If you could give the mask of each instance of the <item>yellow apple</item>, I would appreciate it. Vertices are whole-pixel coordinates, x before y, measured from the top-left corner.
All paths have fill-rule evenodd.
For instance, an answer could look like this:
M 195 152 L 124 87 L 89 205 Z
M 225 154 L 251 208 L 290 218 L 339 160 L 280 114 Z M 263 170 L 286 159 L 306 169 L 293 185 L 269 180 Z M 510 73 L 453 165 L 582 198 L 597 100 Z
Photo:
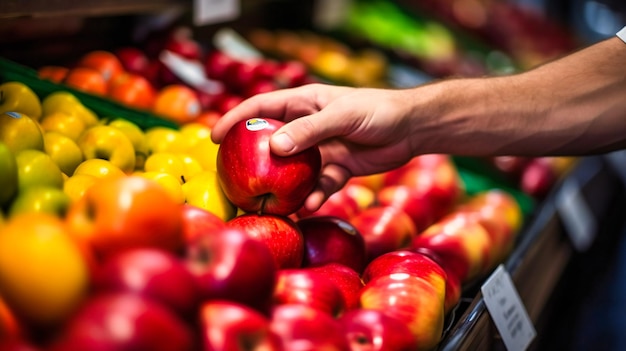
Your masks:
M 30 149 L 43 150 L 44 144 L 43 137 L 43 133 L 38 123 L 27 115 L 16 112 L 6 112 L 4 113 L 0 113 L 0 141 L 6 144 L 13 153 L 17 153 L 22 150 Z
M 143 169 L 147 172 L 159 172 L 171 174 L 182 184 L 195 175 L 199 173 L 203 170 L 201 165 L 191 156 L 183 154 L 168 152 L 158 152 L 150 155 L 146 161 Z
M 143 130 L 136 124 L 128 120 L 120 118 L 116 118 L 108 123 L 108 125 L 118 129 L 124 133 L 132 143 L 135 150 L 136 160 L 135 169 L 143 169 L 145 161 L 149 153 L 147 139 Z
M 27 149 L 16 154 L 16 160 L 18 171 L 18 194 L 31 187 L 40 186 L 49 186 L 61 189 L 64 181 L 63 174 L 61 170 L 49 155 L 44 152 L 39 150 Z
M 145 132 L 148 145 L 148 149 L 150 154 L 158 152 L 185 152 L 187 149 L 187 144 L 183 136 L 180 131 L 170 128 L 157 126 L 159 127 L 152 127 Z
M 188 149 L 193 148 L 199 141 L 204 140 L 210 139 L 211 135 L 211 129 L 207 126 L 203 124 L 194 122 L 190 122 L 185 124 L 180 127 L 179 131 L 183 136 L 187 143 Z
M 82 151 L 75 141 L 66 136 L 56 132 L 46 132 L 44 135 L 44 150 L 60 168 L 65 175 L 72 175 L 77 166 L 84 161 Z
M 98 158 L 107 160 L 127 174 L 132 173 L 135 169 L 136 159 L 135 154 L 135 150 L 132 143 L 126 135 L 118 129 L 110 126 L 102 125 L 97 125 L 86 129 L 79 138 L 77 143 L 83 152 L 85 159 L 89 159 Z
M 1 207 L 9 203 L 18 192 L 18 168 L 15 156 L 5 143 L 0 142 L 0 184 L 3 184 L 0 188 L 0 207 Z
M 64 112 L 56 112 L 43 116 L 40 122 L 41 128 L 46 132 L 53 131 L 64 135 L 75 141 L 78 140 L 79 137 L 87 127 L 83 119 L 76 115 Z
M 60 188 L 48 186 L 37 186 L 26 189 L 19 194 L 11 204 L 8 213 L 9 219 L 19 214 L 29 212 L 38 212 L 47 213 L 58 217 L 63 218 L 71 202 L 71 198 Z
M 99 118 L 95 113 L 83 105 L 81 101 L 72 94 L 65 91 L 58 91 L 52 93 L 44 98 L 42 102 L 42 110 L 43 116 L 57 112 L 62 112 L 75 115 L 81 118 L 87 127 L 90 127 L 99 124 Z
M 218 180 L 217 172 L 206 170 L 190 178 L 182 187 L 183 192 L 187 203 L 207 210 L 218 216 L 225 221 L 232 219 L 236 214 L 237 209 L 228 199 L 223 192 Z
M 153 180 L 160 184 L 172 197 L 177 203 L 181 204 L 185 203 L 185 196 L 182 189 L 182 185 L 177 177 L 171 174 L 163 172 L 157 172 L 149 171 L 147 172 L 136 172 L 135 174 L 142 177 Z
M 217 155 L 219 148 L 219 144 L 215 144 L 211 139 L 205 139 L 198 141 L 198 143 L 187 151 L 189 155 L 198 161 L 204 170 L 211 170 L 216 171 L 216 163 Z
M 0 84 L 0 113 L 9 112 L 16 112 L 24 114 L 36 121 L 38 121 L 42 114 L 42 107 L 40 99 L 32 89 L 24 83 L 16 81 L 11 81 Z
M 76 174 L 69 177 L 67 179 L 64 183 L 63 190 L 68 196 L 72 202 L 74 202 L 81 198 L 87 190 L 100 179 L 94 175 L 84 173 L 82 174 Z
M 75 170 L 73 175 L 69 178 L 75 177 L 73 176 L 84 174 L 93 176 L 100 179 L 111 177 L 122 177 L 126 175 L 121 169 L 110 162 L 110 161 L 102 159 L 88 159 L 79 164 Z

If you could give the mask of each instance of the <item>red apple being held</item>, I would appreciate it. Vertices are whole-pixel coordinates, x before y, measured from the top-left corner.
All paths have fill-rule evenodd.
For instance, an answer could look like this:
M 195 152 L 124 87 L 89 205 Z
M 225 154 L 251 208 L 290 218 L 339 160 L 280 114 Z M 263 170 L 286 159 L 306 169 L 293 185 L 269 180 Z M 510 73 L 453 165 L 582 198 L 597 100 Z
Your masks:
M 313 190 L 318 180 L 321 170 L 321 156 L 318 146 L 309 148 L 291 156 L 281 157 L 271 153 L 269 146 L 269 138 L 284 122 L 272 119 L 254 118 L 238 122 L 226 134 L 219 148 L 217 159 L 217 167 L 220 183 L 226 196 L 230 199 L 232 203 L 246 212 L 259 212 L 271 214 L 288 215 L 295 213 L 303 204 L 306 198 Z
M 276 270 L 273 256 L 268 247 L 262 242 L 250 236 L 242 230 L 233 228 L 225 228 L 219 231 L 207 232 L 197 236 L 188 245 L 186 259 L 189 268 L 196 279 L 202 301 L 218 299 L 227 299 L 251 306 L 259 310 L 265 310 L 269 307 L 276 277 Z
M 366 262 L 366 256 L 365 241 L 363 237 L 353 225 L 349 222 L 333 216 L 316 216 L 299 219 L 296 223 L 302 233 L 304 240 L 304 247 L 305 251 L 302 266 L 318 266 L 330 263 L 338 263 L 347 266 L 360 273 L 364 267 Z
M 202 305 L 200 311 L 200 335 L 204 351 L 238 351 L 255 350 L 276 351 L 283 350 L 280 338 L 270 328 L 270 322 L 269 318 L 248 306 L 225 300 L 212 300 Z
M 304 239 L 302 233 L 295 223 L 287 217 L 271 215 L 244 214 L 234 218 L 227 222 L 228 227 L 238 229 L 255 238 L 265 243 L 272 253 L 277 269 L 292 268 L 301 267 L 304 254 Z
M 418 349 L 416 340 L 407 325 L 401 321 L 386 314 L 382 311 L 376 310 L 359 308 L 348 312 L 340 317 L 338 321 L 350 345 L 350 351 L 414 351 Z
M 325 275 L 338 286 L 343 295 L 346 305 L 346 310 L 351 310 L 357 308 L 359 304 L 359 295 L 364 284 L 358 272 L 354 271 L 353 269 L 338 263 L 329 263 L 324 265 L 305 268 L 307 269 Z
M 325 312 L 334 317 L 341 315 L 346 310 L 346 303 L 338 286 L 327 276 L 318 271 L 310 270 L 303 268 L 294 268 L 292 269 L 283 269 L 278 271 L 276 283 L 274 290 L 273 299 L 274 305 L 291 304 L 303 304 Z

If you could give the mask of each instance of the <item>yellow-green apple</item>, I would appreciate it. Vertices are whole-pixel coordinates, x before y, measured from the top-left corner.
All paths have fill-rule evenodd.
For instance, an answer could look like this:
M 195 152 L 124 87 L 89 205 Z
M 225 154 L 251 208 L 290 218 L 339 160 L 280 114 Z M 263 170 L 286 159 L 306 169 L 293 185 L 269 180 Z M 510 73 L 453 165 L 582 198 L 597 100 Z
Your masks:
M 225 221 L 227 221 L 235 217 L 237 209 L 226 196 L 220 186 L 216 171 L 205 170 L 195 175 L 189 179 L 181 186 L 186 199 L 186 203 L 192 205 L 205 209 L 213 213 Z
M 418 349 L 417 341 L 406 324 L 380 310 L 359 308 L 348 312 L 338 318 L 342 332 L 346 337 L 350 346 L 350 351 L 414 351 Z
M 75 115 L 81 118 L 85 124 L 86 127 L 90 127 L 99 124 L 99 118 L 93 111 L 83 105 L 83 104 L 76 96 L 69 92 L 65 91 L 56 91 L 46 96 L 42 101 L 42 115 L 45 116 L 53 113 L 60 112 Z
M 324 312 L 334 317 L 338 317 L 346 311 L 346 302 L 340 289 L 328 276 L 320 272 L 303 268 L 292 268 L 290 269 L 280 269 L 277 273 L 276 282 L 273 293 L 273 305 L 292 304 L 303 304 Z
M 316 272 L 326 276 L 330 280 L 335 283 L 343 295 L 346 305 L 346 310 L 351 310 L 357 308 L 359 304 L 359 295 L 364 284 L 358 272 L 357 272 L 351 268 L 339 263 L 329 263 L 324 265 L 305 268 L 308 270 Z
M 12 152 L 16 154 L 20 151 L 28 149 L 43 150 L 44 145 L 43 132 L 37 122 L 31 118 L 21 113 L 15 112 L 5 112 L 0 114 L 0 142 L 6 144 Z
M 259 212 L 271 214 L 288 215 L 296 212 L 303 205 L 304 201 L 316 185 L 321 169 L 321 156 L 318 146 L 313 146 L 294 155 L 281 157 L 272 153 L 269 148 L 269 138 L 284 122 L 272 119 L 254 118 L 236 123 L 227 133 L 220 146 L 217 158 L 217 168 L 220 183 L 227 197 L 238 207 L 247 212 Z
M 18 168 L 15 156 L 8 146 L 2 142 L 0 142 L 0 183 L 2 186 L 0 189 L 0 208 L 8 204 L 18 192 Z
M 135 248 L 109 256 L 97 267 L 93 280 L 93 286 L 95 293 L 108 292 L 125 292 L 137 294 L 153 299 L 161 303 L 185 318 L 194 318 L 200 301 L 198 288 L 194 278 L 183 260 L 178 256 L 166 251 L 152 248 Z
M 348 221 L 343 219 L 331 216 L 317 216 L 299 219 L 296 223 L 302 233 L 304 240 L 304 254 L 302 266 L 317 266 L 329 263 L 339 263 L 347 266 L 360 273 L 366 265 L 366 255 L 365 240 L 358 230 Z
M 377 203 L 384 206 L 392 206 L 397 207 L 407 213 L 414 223 L 418 233 L 424 230 L 434 222 L 434 216 L 431 204 L 423 193 L 420 193 L 417 189 L 404 185 L 391 185 L 382 188 L 376 195 Z
M 104 159 L 95 158 L 91 159 L 87 159 L 80 163 L 76 168 L 73 173 L 70 177 L 78 175 L 89 175 L 94 177 L 98 179 L 111 178 L 120 178 L 126 176 L 126 175 L 120 168 L 113 164 L 109 161 Z
M 43 151 L 31 149 L 25 149 L 16 154 L 16 161 L 18 169 L 18 193 L 35 186 L 49 186 L 62 189 L 64 180 L 63 175 L 60 169 L 50 156 Z
M 148 146 L 149 154 L 160 152 L 185 152 L 187 149 L 187 143 L 184 137 L 179 130 L 166 127 L 156 126 L 145 131 L 145 134 Z
M 475 216 L 461 212 L 452 212 L 432 225 L 419 235 L 414 238 L 411 244 L 411 248 L 420 252 L 424 252 L 441 265 L 449 276 L 454 276 L 462 283 L 469 281 L 486 272 L 489 266 L 492 255 L 492 244 L 489 233 Z
M 270 317 L 270 329 L 280 337 L 283 350 L 314 350 L 337 351 L 346 351 L 351 350 L 337 320 L 327 313 L 309 306 L 301 304 L 284 304 L 275 306 L 272 310 Z
M 187 242 L 185 258 L 187 265 L 194 276 L 199 288 L 201 300 L 205 301 L 217 299 L 226 299 L 239 302 L 265 312 L 270 305 L 276 274 L 274 259 L 268 247 L 262 242 L 256 239 L 239 229 L 225 227 L 219 230 L 209 232 L 199 233 L 191 240 Z
M 356 216 L 352 218 L 351 222 L 364 239 L 366 252 L 366 262 L 369 263 L 375 258 L 385 253 L 408 247 L 413 239 L 418 234 L 414 224 L 409 215 L 399 208 L 391 206 L 373 206 L 364 210 Z
M 435 221 L 450 211 L 460 198 L 463 192 L 463 185 L 455 165 L 448 155 L 438 154 L 418 155 L 404 165 L 400 167 L 385 173 L 384 182 L 384 186 L 393 185 L 406 185 L 416 189 L 428 199 L 431 201 Z
M 182 208 L 183 224 L 183 235 L 187 244 L 195 241 L 197 237 L 208 234 L 220 231 L 226 227 L 225 221 L 213 213 L 205 209 L 189 204 L 183 204 Z
M 81 197 L 83 196 L 87 189 L 97 182 L 98 178 L 92 175 L 88 174 L 75 174 L 75 175 L 68 177 L 65 181 L 63 185 L 63 190 L 69 197 L 71 202 L 75 202 Z
M 42 327 L 54 327 L 68 318 L 83 301 L 88 292 L 90 280 L 90 269 L 89 252 L 69 236 L 62 220 L 52 215 L 44 213 L 25 213 L 9 218 L 0 232 L 0 284 L 2 288 L 2 296 L 11 310 L 15 312 L 19 319 L 25 321 L 30 325 Z M 19 264 L 28 261 L 27 265 Z
M 120 251 L 139 247 L 156 248 L 161 249 L 174 253 L 181 253 L 184 247 L 184 239 L 182 233 L 182 223 L 181 206 L 157 183 L 151 180 L 136 176 L 128 176 L 120 178 L 110 178 L 104 179 L 91 186 L 79 200 L 71 204 L 68 210 L 66 223 L 71 235 L 87 242 L 101 259 L 107 256 Z
M 427 281 L 419 277 L 404 273 L 393 273 L 386 275 L 381 275 L 369 281 L 362 290 L 360 298 L 362 308 L 381 311 L 390 316 L 399 320 L 409 327 L 418 345 L 417 350 L 429 350 L 435 347 L 441 339 L 443 330 L 444 314 L 444 299 L 445 291 L 436 288 Z
M 79 137 L 87 127 L 84 121 L 77 115 L 64 112 L 56 112 L 43 116 L 40 122 L 41 127 L 44 132 L 56 132 L 66 136 L 75 141 L 77 141 Z
M 134 293 L 104 293 L 91 296 L 70 319 L 49 348 L 50 351 L 109 350 L 191 351 L 195 349 L 194 335 L 190 325 L 175 313 L 164 305 L 152 299 Z
M 278 335 L 271 331 L 269 317 L 250 307 L 236 302 L 225 300 L 213 300 L 205 302 L 201 307 L 199 313 L 199 331 L 202 342 L 202 350 L 209 351 L 234 351 L 255 350 L 276 351 L 283 350 Z
M 148 171 L 144 172 L 138 171 L 132 174 L 142 177 L 153 180 L 160 184 L 172 197 L 176 202 L 181 204 L 185 203 L 185 195 L 183 191 L 182 186 L 179 179 L 175 176 L 169 173 L 154 171 Z
M 147 138 L 143 130 L 138 125 L 131 121 L 121 118 L 116 118 L 109 122 L 108 125 L 118 129 L 126 135 L 131 142 L 134 148 L 136 159 L 135 169 L 142 169 L 145 161 L 149 154 Z
M 91 159 L 95 158 L 107 160 L 127 174 L 129 174 L 134 171 L 136 163 L 136 157 L 133 145 L 127 136 L 123 132 L 116 128 L 105 125 L 97 125 L 87 129 L 82 133 L 77 142 L 83 153 L 85 159 Z
M 75 141 L 64 135 L 56 132 L 44 132 L 44 150 L 59 167 L 64 174 L 68 176 L 72 176 L 76 168 L 84 160 L 82 151 Z
M 18 81 L 8 81 L 0 84 L 0 113 L 11 112 L 16 112 L 24 114 L 36 121 L 38 121 L 42 113 L 42 106 L 39 96 L 27 85 Z
M 387 275 L 395 273 L 405 273 L 419 277 L 427 281 L 434 287 L 439 290 L 445 290 L 446 296 L 444 311 L 448 311 L 457 304 L 460 298 L 460 293 L 459 284 L 452 279 L 448 279 L 447 273 L 439 264 L 425 254 L 408 250 L 398 250 L 381 255 L 368 264 L 362 274 L 362 278 L 365 284 L 375 278 L 382 275 Z
M 228 227 L 240 229 L 252 237 L 262 241 L 270 248 L 277 268 L 281 269 L 288 268 L 296 268 L 302 265 L 304 254 L 304 239 L 302 233 L 294 221 L 286 217 L 277 215 L 248 213 L 236 217 L 226 222 Z
M 62 218 L 65 216 L 67 209 L 70 205 L 71 199 L 63 190 L 56 187 L 48 186 L 33 186 L 21 191 L 13 201 L 9 209 L 8 214 L 11 217 L 20 213 L 31 212 L 41 212 L 50 214 Z
M 298 218 L 326 216 L 333 216 L 348 221 L 360 211 L 359 205 L 355 199 L 346 192 L 345 187 L 330 195 L 328 199 L 324 202 L 318 210 L 311 212 L 302 207 L 298 210 L 296 214 Z

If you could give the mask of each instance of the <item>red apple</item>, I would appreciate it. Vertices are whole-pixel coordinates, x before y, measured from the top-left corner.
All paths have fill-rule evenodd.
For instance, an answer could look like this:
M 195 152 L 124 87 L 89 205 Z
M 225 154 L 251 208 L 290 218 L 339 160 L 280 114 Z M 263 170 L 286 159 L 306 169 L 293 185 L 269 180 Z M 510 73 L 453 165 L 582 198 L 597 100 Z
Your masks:
M 330 195 L 330 197 L 323 203 L 319 209 L 313 212 L 308 211 L 303 207 L 297 211 L 297 216 L 300 218 L 315 216 L 333 216 L 348 221 L 360 211 L 359 204 L 355 198 L 353 198 L 351 193 L 346 190 L 347 188 L 345 187 Z
M 238 61 L 227 54 L 219 50 L 213 50 L 208 52 L 204 60 L 205 74 L 210 78 L 222 81 L 225 79 L 227 72 L 231 66 L 236 64 Z
M 219 113 L 224 114 L 232 109 L 244 101 L 244 97 L 230 93 L 224 93 L 215 100 L 213 108 Z
M 408 214 L 396 207 L 390 206 L 374 206 L 364 210 L 356 216 L 351 221 L 364 238 L 366 251 L 366 262 L 370 262 L 377 257 L 385 253 L 408 247 L 413 239 L 417 234 L 416 228 Z
M 96 294 L 88 300 L 66 325 L 50 350 L 55 351 L 82 351 L 86 350 L 99 351 L 134 350 L 171 351 L 171 350 L 188 351 L 194 350 L 194 338 L 191 326 L 186 323 L 172 311 L 155 301 L 135 294 L 126 293 Z
M 376 310 L 359 308 L 348 312 L 339 318 L 339 322 L 343 332 L 348 340 L 351 351 L 414 351 L 419 349 L 415 338 L 406 324 L 401 321 L 386 314 L 382 311 Z
M 202 305 L 199 313 L 200 327 L 200 335 L 204 351 L 237 351 L 256 350 L 277 351 L 282 350 L 281 339 L 270 328 L 270 322 L 269 318 L 248 306 L 225 300 L 211 300 Z
M 309 270 L 317 272 L 325 275 L 338 286 L 343 295 L 346 305 L 346 310 L 351 310 L 357 308 L 359 304 L 359 295 L 364 284 L 358 272 L 354 271 L 353 269 L 338 263 L 329 263 L 324 265 L 306 268 Z
M 167 41 L 163 49 L 179 55 L 187 59 L 196 60 L 201 60 L 203 57 L 203 52 L 202 48 L 198 42 L 190 37 L 182 36 L 176 36 L 174 35 Z
M 497 156 L 490 159 L 495 168 L 504 174 L 511 179 L 519 179 L 522 172 L 530 160 L 530 157 L 510 156 Z
M 217 159 L 217 169 L 220 183 L 226 196 L 230 199 L 232 203 L 246 212 L 259 212 L 271 214 L 288 215 L 294 213 L 303 205 L 304 201 L 314 188 L 320 175 L 321 169 L 321 156 L 318 146 L 311 147 L 294 155 L 283 157 L 278 156 L 272 153 L 269 148 L 269 138 L 284 122 L 272 119 L 254 118 L 236 123 L 226 134 L 219 148 Z
M 524 168 L 520 177 L 520 189 L 529 195 L 540 199 L 545 197 L 549 192 L 558 179 L 558 175 L 552 167 L 548 158 L 538 157 L 540 158 L 533 158 Z
M 421 232 L 434 222 L 434 216 L 430 201 L 425 196 L 416 189 L 403 185 L 386 186 L 376 194 L 377 198 L 377 203 L 384 206 L 392 206 L 400 208 L 409 215 L 415 225 L 417 231 Z
M 279 269 L 301 267 L 304 254 L 304 239 L 300 230 L 297 226 L 294 221 L 286 217 L 274 215 L 245 214 L 236 217 L 227 222 L 227 227 L 239 229 L 250 236 L 263 242 L 271 251 L 276 267 Z
M 260 79 L 242 88 L 241 91 L 242 96 L 246 98 L 265 93 L 275 91 L 281 88 L 273 81 L 269 79 Z
M 183 224 L 182 230 L 184 239 L 187 244 L 194 242 L 199 237 L 206 234 L 219 232 L 226 228 L 226 222 L 216 215 L 206 209 L 188 204 L 183 204 L 182 208 Z
M 21 338 L 13 339 L 4 339 L 0 338 L 0 350 L 5 351 L 43 351 L 43 349 L 30 342 L 27 340 Z
M 338 286 L 327 276 L 317 271 L 309 270 L 302 268 L 294 268 L 292 269 L 283 269 L 278 271 L 276 283 L 274 290 L 273 299 L 274 305 L 291 304 L 303 304 L 325 312 L 334 317 L 341 315 L 346 309 L 346 302 Z
M 145 53 L 141 49 L 134 47 L 128 46 L 117 49 L 114 53 L 120 61 L 125 70 L 132 73 L 141 75 L 145 77 L 145 74 L 147 70 L 149 65 L 149 61 Z
M 166 251 L 147 248 L 138 248 L 118 253 L 108 257 L 97 269 L 94 279 L 94 289 L 99 292 L 123 292 L 132 293 L 156 300 L 184 317 L 189 317 L 195 312 L 199 302 L 199 292 L 193 276 L 180 258 Z
M 299 61 L 293 60 L 289 60 L 280 64 L 274 78 L 277 82 L 279 86 L 284 87 L 295 87 L 304 84 L 307 79 L 308 75 L 308 71 L 306 65 Z
M 348 351 L 349 349 L 346 338 L 341 330 L 339 322 L 327 313 L 316 309 L 310 306 L 299 304 L 287 304 L 283 305 L 278 305 L 273 308 L 270 320 L 271 330 L 278 334 L 282 341 L 283 350 L 296 351 L 309 351 L 313 350 L 336 351 Z
M 422 278 L 405 273 L 391 273 L 393 274 L 379 276 L 369 281 L 362 290 L 360 299 L 362 308 L 381 311 L 390 316 L 399 320 L 408 326 L 417 342 L 418 346 L 417 350 L 429 350 L 435 347 L 442 337 L 444 317 L 444 298 L 445 292 L 438 289 Z
M 339 263 L 347 266 L 360 273 L 364 267 L 366 262 L 366 251 L 364 238 L 350 222 L 333 216 L 316 216 L 299 219 L 296 223 L 303 235 L 304 241 L 304 250 L 303 266 L 318 266 L 330 263 Z
M 250 236 L 242 230 L 233 228 L 224 228 L 224 229 L 197 236 L 193 241 L 188 244 L 186 259 L 190 270 L 195 277 L 199 288 L 202 301 L 218 299 L 227 299 L 251 306 L 259 310 L 266 310 L 270 303 L 276 276 L 276 270 L 273 256 L 268 247 L 262 242 Z

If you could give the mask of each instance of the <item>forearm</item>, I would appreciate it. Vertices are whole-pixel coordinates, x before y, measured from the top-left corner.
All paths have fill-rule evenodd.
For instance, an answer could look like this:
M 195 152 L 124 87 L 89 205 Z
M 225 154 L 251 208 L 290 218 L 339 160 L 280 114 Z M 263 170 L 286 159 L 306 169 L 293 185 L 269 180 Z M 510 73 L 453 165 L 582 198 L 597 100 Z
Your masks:
M 416 154 L 432 152 L 479 156 L 492 155 L 569 155 L 597 153 L 626 147 L 626 44 L 617 38 L 612 38 L 558 60 L 521 74 L 485 79 L 455 79 L 432 84 L 428 87 L 419 87 L 412 90 L 413 107 L 412 116 L 417 116 L 420 120 L 414 123 L 412 147 Z

